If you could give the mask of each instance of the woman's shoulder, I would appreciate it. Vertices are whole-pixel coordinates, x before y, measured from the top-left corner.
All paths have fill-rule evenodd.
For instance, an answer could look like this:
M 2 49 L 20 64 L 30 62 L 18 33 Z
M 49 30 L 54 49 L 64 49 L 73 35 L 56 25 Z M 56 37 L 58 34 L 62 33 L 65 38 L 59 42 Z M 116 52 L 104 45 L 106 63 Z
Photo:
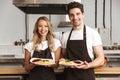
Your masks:
M 33 46 L 33 42 L 28 42 L 23 46 L 26 47 Z
M 55 47 L 56 46 L 61 46 L 61 43 L 59 39 L 54 38 Z
M 56 38 L 53 39 L 55 43 L 58 42 L 60 42 L 60 40 Z
M 33 42 L 29 41 L 31 42 L 28 42 L 24 45 L 33 45 Z

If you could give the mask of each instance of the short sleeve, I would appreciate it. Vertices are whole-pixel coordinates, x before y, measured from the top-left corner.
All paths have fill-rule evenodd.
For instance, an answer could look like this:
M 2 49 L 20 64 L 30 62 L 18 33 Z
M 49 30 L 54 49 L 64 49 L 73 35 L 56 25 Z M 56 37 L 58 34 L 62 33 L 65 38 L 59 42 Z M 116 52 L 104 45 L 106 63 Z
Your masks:
M 33 47 L 33 43 L 31 42 L 27 42 L 29 43 L 25 44 L 24 49 L 28 50 L 31 54 Z
M 57 48 L 61 46 L 61 44 L 60 40 L 56 39 L 54 39 L 55 45 L 55 50 L 56 52 Z
M 102 42 L 100 34 L 96 31 L 94 31 L 93 38 L 92 37 L 93 41 L 93 46 L 102 45 Z

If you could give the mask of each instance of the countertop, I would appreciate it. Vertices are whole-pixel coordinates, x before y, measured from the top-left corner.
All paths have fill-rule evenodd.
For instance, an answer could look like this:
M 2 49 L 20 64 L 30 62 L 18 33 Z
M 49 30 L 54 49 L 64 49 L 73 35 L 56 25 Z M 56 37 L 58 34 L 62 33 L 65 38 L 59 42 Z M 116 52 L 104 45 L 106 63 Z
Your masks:
M 7 66 L 7 68 L 3 67 L 1 68 L 0 69 L 0 75 L 10 75 L 8 74 L 13 75 L 25 75 L 29 73 L 25 71 L 24 67 L 12 67 L 8 68 Z M 95 74 L 120 74 L 120 67 L 103 67 L 101 68 L 97 68 L 93 69 L 95 70 Z
M 97 68 L 93 69 L 95 70 L 95 74 L 120 74 L 120 67 L 103 67 L 101 68 Z

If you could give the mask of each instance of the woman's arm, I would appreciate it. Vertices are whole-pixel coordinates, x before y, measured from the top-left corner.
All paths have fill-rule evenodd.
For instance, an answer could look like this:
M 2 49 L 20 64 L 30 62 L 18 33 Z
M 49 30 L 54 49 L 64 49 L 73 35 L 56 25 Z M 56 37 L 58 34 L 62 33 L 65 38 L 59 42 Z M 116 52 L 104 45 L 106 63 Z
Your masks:
M 61 45 L 60 48 L 59 46 L 55 52 L 55 66 L 53 67 L 58 67 L 60 57 L 61 53 Z
M 62 48 L 61 52 L 62 50 L 61 57 L 64 58 L 65 58 L 66 48 Z
M 30 52 L 29 51 L 25 49 L 25 57 L 24 66 L 27 71 L 33 70 L 32 69 L 36 66 L 34 64 L 30 63 L 30 57 L 31 59 L 30 54 Z

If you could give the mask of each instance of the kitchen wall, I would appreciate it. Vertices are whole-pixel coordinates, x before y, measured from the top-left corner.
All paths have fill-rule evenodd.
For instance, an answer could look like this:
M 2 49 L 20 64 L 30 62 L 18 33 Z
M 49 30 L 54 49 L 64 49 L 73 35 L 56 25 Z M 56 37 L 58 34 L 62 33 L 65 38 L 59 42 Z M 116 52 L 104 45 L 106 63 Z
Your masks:
M 0 45 L 13 45 L 14 43 L 14 41 L 19 41 L 21 38 L 24 42 L 25 38 L 25 13 L 20 10 L 12 4 L 12 0 L 0 0 L 0 32 Z M 116 43 L 116 42 L 120 44 L 120 37 L 118 36 L 116 36 L 120 34 L 120 28 L 119 24 L 120 18 L 120 4 L 119 6 L 120 0 L 104 0 L 106 1 L 106 5 L 105 23 L 107 29 L 112 29 L 112 33 L 110 39 L 111 37 L 111 43 Z M 48 17 L 51 21 L 54 27 L 54 31 L 58 31 L 69 30 L 69 28 L 63 28 L 65 29 L 57 28 L 57 27 L 60 21 L 65 21 L 67 16 L 65 15 L 47 15 L 43 14 L 37 15 L 30 14 L 28 15 L 27 16 L 28 20 L 27 25 L 28 23 L 28 38 L 31 39 L 32 37 L 32 30 L 34 26 L 34 24 L 36 20 L 39 16 L 43 16 L 44 15 Z M 89 25 L 91 27 L 95 28 L 95 0 L 82 0 L 83 5 L 84 3 L 85 11 L 85 24 Z M 103 28 L 103 0 L 96 0 L 98 1 L 97 12 L 97 28 Z M 110 1 L 112 1 L 112 12 L 111 14 L 110 11 Z M 111 20 L 110 16 L 112 14 L 112 22 L 111 24 Z M 104 31 L 103 34 L 101 35 L 104 35 Z M 105 31 L 106 33 L 106 30 Z M 110 37 L 110 34 L 109 35 Z
M 16 41 L 17 41 L 21 39 L 25 40 L 25 14 L 17 8 L 12 4 L 12 0 L 0 0 L 0 45 L 13 45 L 15 40 Z
M 111 44 L 109 45 L 116 43 L 120 44 L 120 37 L 118 35 L 120 34 L 119 30 L 120 28 L 119 24 L 120 18 L 120 9 L 119 9 L 120 7 L 119 2 L 120 4 L 120 0 L 105 0 L 105 28 L 106 27 L 104 30 L 103 19 L 103 2 L 104 0 L 97 0 L 97 26 L 95 26 L 95 7 L 94 3 L 95 5 L 95 0 L 89 1 L 91 0 L 82 0 L 83 5 L 84 3 L 85 11 L 85 20 L 84 20 L 86 24 L 92 27 L 95 27 L 100 28 L 98 29 L 102 31 L 99 31 L 101 35 L 103 42 L 103 44 Z
M 117 42 L 120 43 L 120 35 L 119 37 L 120 31 L 119 32 L 120 28 L 120 24 L 119 26 L 120 22 L 120 7 L 119 3 L 120 5 L 120 0 L 114 0 L 111 2 L 113 2 L 113 6 L 112 10 L 113 8 L 112 15 L 113 15 L 112 20 L 113 21 L 112 26 L 113 26 L 112 30 L 112 34 L 113 38 L 112 36 L 113 42 Z

